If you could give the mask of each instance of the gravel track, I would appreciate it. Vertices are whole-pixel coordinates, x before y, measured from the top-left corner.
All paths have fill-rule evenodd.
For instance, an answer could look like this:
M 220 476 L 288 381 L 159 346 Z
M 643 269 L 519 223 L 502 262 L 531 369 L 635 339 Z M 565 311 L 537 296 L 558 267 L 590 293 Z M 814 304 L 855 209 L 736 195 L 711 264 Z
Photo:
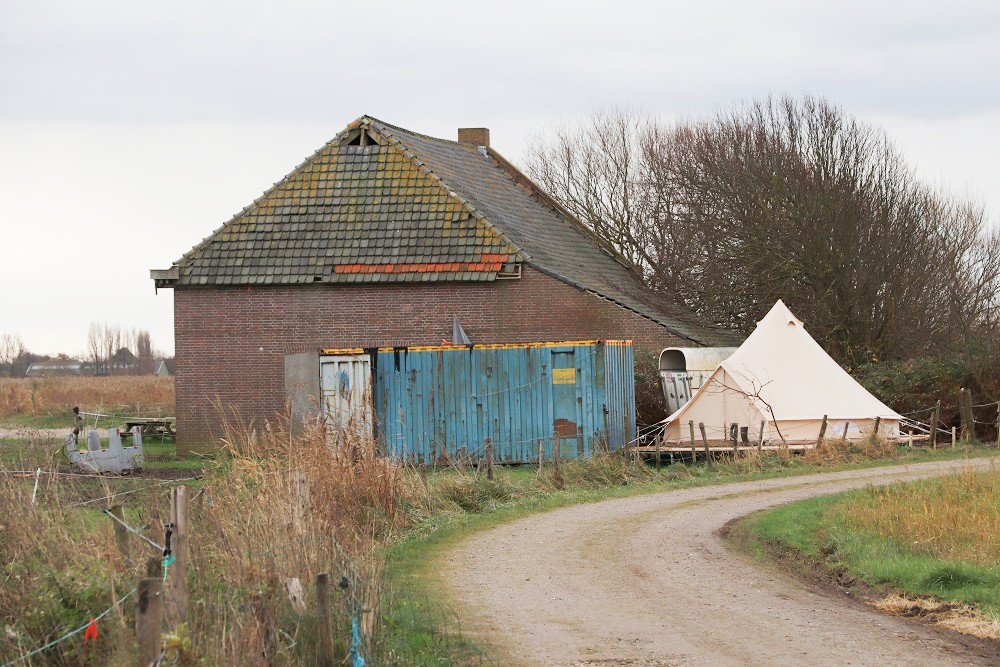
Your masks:
M 694 488 L 576 506 L 521 519 L 469 537 L 440 561 L 440 578 L 461 611 L 465 628 L 496 648 L 503 664 L 592 666 L 741 665 L 928 665 L 997 664 L 998 652 L 924 625 L 884 614 L 842 596 L 816 590 L 773 567 L 763 566 L 727 548 L 718 533 L 731 520 L 777 505 L 872 484 L 913 479 L 947 473 L 966 466 L 989 467 L 995 463 L 989 458 L 905 465 Z

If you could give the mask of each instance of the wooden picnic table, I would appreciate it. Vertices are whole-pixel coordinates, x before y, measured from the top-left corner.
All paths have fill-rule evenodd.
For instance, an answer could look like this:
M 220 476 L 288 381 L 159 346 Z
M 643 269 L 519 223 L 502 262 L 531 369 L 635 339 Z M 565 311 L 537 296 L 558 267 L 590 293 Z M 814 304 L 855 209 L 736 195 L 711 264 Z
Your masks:
M 136 426 L 140 426 L 140 431 L 143 436 L 156 436 L 174 438 L 175 436 L 174 426 L 176 420 L 172 417 L 164 417 L 160 418 L 134 418 L 126 420 L 124 431 L 129 432 Z

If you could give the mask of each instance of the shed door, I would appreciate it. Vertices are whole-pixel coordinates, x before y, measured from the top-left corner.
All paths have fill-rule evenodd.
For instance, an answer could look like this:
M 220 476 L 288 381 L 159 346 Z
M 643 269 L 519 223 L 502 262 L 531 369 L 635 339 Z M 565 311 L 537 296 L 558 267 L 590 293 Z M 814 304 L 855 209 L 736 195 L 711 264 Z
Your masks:
M 553 427 L 554 435 L 558 436 L 562 448 L 560 454 L 569 457 L 575 450 L 578 456 L 583 454 L 582 411 L 582 398 L 579 373 L 575 366 L 575 351 L 569 350 L 552 352 L 552 373 Z
M 371 437 L 373 432 L 372 391 L 371 363 L 369 355 L 337 355 L 321 357 L 321 387 L 323 398 L 323 414 L 329 425 L 336 429 L 355 432 L 359 437 Z

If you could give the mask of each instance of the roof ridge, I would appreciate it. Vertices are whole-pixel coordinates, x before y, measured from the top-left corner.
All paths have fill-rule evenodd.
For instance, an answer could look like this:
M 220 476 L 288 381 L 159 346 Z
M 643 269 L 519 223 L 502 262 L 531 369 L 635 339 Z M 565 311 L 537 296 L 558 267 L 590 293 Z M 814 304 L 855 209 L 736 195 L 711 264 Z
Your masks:
M 185 253 L 177 260 L 173 262 L 173 266 L 178 266 L 195 257 L 221 232 L 228 226 L 234 223 L 250 209 L 261 202 L 273 192 L 286 183 L 294 175 L 317 158 L 321 153 L 329 148 L 352 130 L 357 128 L 366 116 L 362 116 L 350 123 L 341 131 L 306 158 L 283 177 L 266 189 L 248 205 L 238 212 Z
M 408 133 L 418 137 L 444 143 L 461 145 L 465 145 L 460 142 L 433 136 L 417 132 L 392 124 L 370 115 L 366 114 L 357 120 L 367 119 L 376 123 L 383 127 Z
M 397 127 L 370 116 L 365 115 L 360 120 L 363 126 L 365 119 L 393 146 L 414 163 L 416 167 L 433 181 L 437 182 L 443 191 L 449 196 L 459 201 L 472 217 L 485 223 L 506 243 L 525 261 L 530 260 L 530 255 L 517 244 L 513 243 L 507 235 L 484 213 L 474 206 L 467 197 L 459 195 L 458 190 L 438 175 L 409 147 L 395 134 L 385 130 L 389 128 L 416 135 L 418 134 L 402 128 Z M 418 135 L 430 139 L 462 146 L 461 142 L 453 142 L 423 135 Z

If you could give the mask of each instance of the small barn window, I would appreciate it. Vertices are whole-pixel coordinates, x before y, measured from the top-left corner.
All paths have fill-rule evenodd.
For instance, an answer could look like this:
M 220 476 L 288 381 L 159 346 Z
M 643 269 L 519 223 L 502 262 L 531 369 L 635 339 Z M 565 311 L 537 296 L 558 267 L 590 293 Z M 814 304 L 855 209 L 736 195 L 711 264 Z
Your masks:
M 517 261 L 508 261 L 503 266 L 496 276 L 497 279 L 516 279 L 521 277 L 521 263 Z

